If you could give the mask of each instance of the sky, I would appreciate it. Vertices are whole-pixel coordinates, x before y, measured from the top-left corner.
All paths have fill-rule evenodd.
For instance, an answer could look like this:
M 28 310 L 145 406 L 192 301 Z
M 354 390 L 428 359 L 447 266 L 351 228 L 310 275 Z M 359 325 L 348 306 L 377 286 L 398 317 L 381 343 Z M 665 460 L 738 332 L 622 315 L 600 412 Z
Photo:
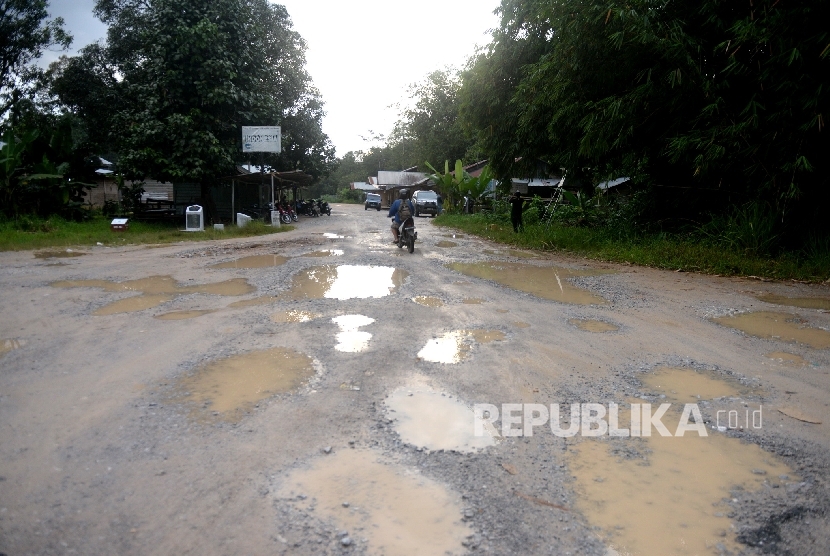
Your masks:
M 489 44 L 489 30 L 499 25 L 493 12 L 501 2 L 494 0 L 282 0 L 297 30 L 308 43 L 307 68 L 326 105 L 326 116 L 322 125 L 340 156 L 349 151 L 366 149 L 379 141 L 364 141 L 374 135 L 386 135 L 391 131 L 401 106 L 409 102 L 409 85 L 423 80 L 430 72 L 451 66 L 461 68 L 478 46 Z M 91 14 L 95 0 L 50 0 L 50 14 L 64 18 L 66 29 L 75 37 L 70 54 L 91 43 L 106 37 L 106 27 Z M 46 65 L 64 52 L 46 52 L 42 59 Z

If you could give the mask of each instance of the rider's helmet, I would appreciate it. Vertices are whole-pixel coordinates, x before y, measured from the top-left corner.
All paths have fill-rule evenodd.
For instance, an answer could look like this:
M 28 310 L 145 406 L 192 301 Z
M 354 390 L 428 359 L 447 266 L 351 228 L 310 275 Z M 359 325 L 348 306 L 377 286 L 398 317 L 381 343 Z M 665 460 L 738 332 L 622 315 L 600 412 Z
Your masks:
M 407 199 L 408 197 L 408 190 L 406 189 L 401 189 L 399 193 L 399 198 L 402 199 Z

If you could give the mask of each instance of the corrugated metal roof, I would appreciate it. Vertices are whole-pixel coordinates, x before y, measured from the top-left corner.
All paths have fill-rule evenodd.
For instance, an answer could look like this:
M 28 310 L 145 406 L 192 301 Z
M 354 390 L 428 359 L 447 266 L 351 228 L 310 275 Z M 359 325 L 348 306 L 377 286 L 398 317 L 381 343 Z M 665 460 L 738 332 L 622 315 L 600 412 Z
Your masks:
M 603 182 L 597 185 L 597 189 L 603 190 L 607 190 L 622 184 L 628 181 L 630 181 L 630 177 L 623 177 Z
M 426 177 L 426 174 L 422 172 L 405 172 L 379 171 L 377 179 L 379 185 L 394 186 L 411 185 L 421 180 Z

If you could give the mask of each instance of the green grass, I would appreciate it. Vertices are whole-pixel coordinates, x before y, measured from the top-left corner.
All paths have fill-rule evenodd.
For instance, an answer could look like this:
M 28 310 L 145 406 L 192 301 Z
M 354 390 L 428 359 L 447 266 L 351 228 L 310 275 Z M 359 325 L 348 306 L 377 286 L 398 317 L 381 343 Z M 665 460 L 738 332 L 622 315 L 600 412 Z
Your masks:
M 663 269 L 731 276 L 753 276 L 780 279 L 792 279 L 817 282 L 827 280 L 830 275 L 830 253 L 817 253 L 810 257 L 800 253 L 784 253 L 775 257 L 764 257 L 747 254 L 679 235 L 661 234 L 626 236 L 601 228 L 585 228 L 565 226 L 559 224 L 527 226 L 523 232 L 515 234 L 510 224 L 482 216 L 453 215 L 445 214 L 433 220 L 436 225 L 450 227 L 500 243 L 520 248 L 548 251 L 560 251 L 603 261 L 627 263 Z
M 224 231 L 215 231 L 212 227 L 206 228 L 204 232 L 181 232 L 182 225 L 129 221 L 129 229 L 123 232 L 113 232 L 110 228 L 111 219 L 98 216 L 86 222 L 70 222 L 57 217 L 52 217 L 47 220 L 23 217 L 15 221 L 0 221 L 0 251 L 38 249 L 52 247 L 74 247 L 93 246 L 99 243 L 110 246 L 137 244 L 150 244 L 169 243 L 181 241 L 202 241 L 246 237 L 270 234 L 293 230 L 293 226 L 270 227 L 255 221 L 242 228 L 227 224 Z

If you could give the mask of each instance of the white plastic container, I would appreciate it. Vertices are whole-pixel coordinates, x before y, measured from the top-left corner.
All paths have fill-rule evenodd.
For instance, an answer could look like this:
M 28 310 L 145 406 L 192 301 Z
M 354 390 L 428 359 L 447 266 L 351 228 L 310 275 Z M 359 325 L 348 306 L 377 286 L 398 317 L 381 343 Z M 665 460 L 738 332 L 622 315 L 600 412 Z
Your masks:
M 196 205 L 191 205 L 186 208 L 185 215 L 186 223 L 185 231 L 193 232 L 194 231 L 204 231 L 204 215 L 202 206 Z
M 274 211 L 273 209 L 270 213 L 271 221 L 271 225 L 274 226 L 280 227 L 281 225 L 280 215 L 279 211 Z
M 243 227 L 247 225 L 252 220 L 251 217 L 241 213 L 237 213 L 236 216 L 237 227 Z
M 219 231 L 224 231 L 224 224 L 214 224 L 213 226 L 214 230 Z

